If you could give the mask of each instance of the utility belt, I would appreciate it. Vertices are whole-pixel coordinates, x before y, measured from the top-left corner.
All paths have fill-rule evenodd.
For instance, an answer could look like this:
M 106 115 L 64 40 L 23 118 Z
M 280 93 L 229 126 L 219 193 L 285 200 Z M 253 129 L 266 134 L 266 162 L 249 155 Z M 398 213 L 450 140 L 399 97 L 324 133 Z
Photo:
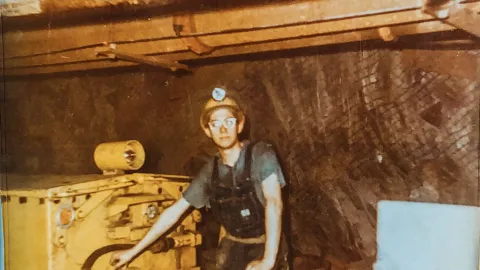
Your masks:
M 258 237 L 250 238 L 242 238 L 236 237 L 228 233 L 225 236 L 225 238 L 230 239 L 230 240 L 246 244 L 264 244 L 266 241 L 266 235 L 264 234 Z

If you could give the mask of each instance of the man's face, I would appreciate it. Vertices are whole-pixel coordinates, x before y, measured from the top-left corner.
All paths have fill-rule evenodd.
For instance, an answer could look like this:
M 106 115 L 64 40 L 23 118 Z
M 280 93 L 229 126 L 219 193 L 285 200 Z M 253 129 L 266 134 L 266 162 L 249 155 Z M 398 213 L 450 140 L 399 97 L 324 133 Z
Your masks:
M 215 144 L 220 148 L 225 149 L 229 149 L 237 143 L 238 139 L 238 135 L 243 127 L 243 123 L 239 123 L 238 121 L 230 109 L 226 108 L 222 108 L 214 111 L 211 115 L 208 123 L 209 127 L 207 131 L 206 129 L 207 136 L 211 137 Z

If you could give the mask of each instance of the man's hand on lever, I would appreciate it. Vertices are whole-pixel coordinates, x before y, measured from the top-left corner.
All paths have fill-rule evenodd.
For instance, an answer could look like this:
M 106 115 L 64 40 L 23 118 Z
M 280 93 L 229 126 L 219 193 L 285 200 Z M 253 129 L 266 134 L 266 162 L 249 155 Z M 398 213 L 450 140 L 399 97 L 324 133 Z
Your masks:
M 119 269 L 118 268 L 123 266 L 132 260 L 133 256 L 134 258 L 136 254 L 133 248 L 131 249 L 120 251 L 118 251 L 112 254 L 110 262 L 111 265 L 115 267 L 115 269 Z
M 178 200 L 172 205 L 164 211 L 161 214 L 158 219 L 152 227 L 140 242 L 132 248 L 127 250 L 119 251 L 113 253 L 110 260 L 110 264 L 116 269 L 124 265 L 132 260 L 136 255 L 142 251 L 156 240 L 173 226 L 190 206 L 190 205 L 183 197 Z

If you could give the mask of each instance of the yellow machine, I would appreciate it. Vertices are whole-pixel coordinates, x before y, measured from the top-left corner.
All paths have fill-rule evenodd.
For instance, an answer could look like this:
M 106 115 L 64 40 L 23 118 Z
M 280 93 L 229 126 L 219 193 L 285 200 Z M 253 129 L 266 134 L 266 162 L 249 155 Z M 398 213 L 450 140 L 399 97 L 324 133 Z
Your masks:
M 111 252 L 130 248 L 146 234 L 161 212 L 177 200 L 188 185 L 188 177 L 156 174 L 126 174 L 124 170 L 137 170 L 143 165 L 145 156 L 144 148 L 137 140 L 99 144 L 95 150 L 94 159 L 96 164 L 104 173 L 97 175 L 63 176 L 19 176 L 8 175 L 9 189 L 1 191 L 5 245 L 5 270 L 101 270 L 114 269 L 109 263 Z M 186 216 L 167 234 L 133 260 L 125 269 L 151 270 L 198 269 L 196 257 L 196 248 L 201 242 L 201 236 L 196 230 L 196 225 L 201 219 L 200 213 L 195 210 Z

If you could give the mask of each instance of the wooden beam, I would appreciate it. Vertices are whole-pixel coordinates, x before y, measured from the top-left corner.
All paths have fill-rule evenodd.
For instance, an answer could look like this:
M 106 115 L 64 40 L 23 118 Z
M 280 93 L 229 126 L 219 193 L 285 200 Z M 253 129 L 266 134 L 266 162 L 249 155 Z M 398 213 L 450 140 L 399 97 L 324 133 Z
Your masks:
M 157 0 L 153 1 L 149 0 L 87 0 L 89 1 L 81 0 L 67 0 L 69 1 L 61 0 L 2 0 L 0 3 L 0 7 L 2 11 L 2 15 L 6 17 L 10 17 L 45 14 L 59 14 L 64 12 L 81 11 L 103 8 L 119 7 L 126 8 L 124 7 L 148 8 L 168 6 L 172 5 L 185 4 L 186 0 Z M 197 0 L 195 4 L 199 4 Z
M 152 6 L 153 4 L 158 5 L 163 5 L 174 4 L 174 0 L 157 0 L 153 1 L 149 0 L 87 0 L 89 1 L 81 0 L 70 0 L 66 1 L 62 0 L 41 0 L 42 4 L 42 10 L 45 12 L 59 13 L 62 12 L 83 9 L 87 9 L 108 7 L 123 6 L 121 7 L 130 6 Z
M 213 58 L 276 51 L 318 46 L 331 44 L 355 42 L 365 40 L 382 39 L 376 29 L 365 30 L 350 32 L 339 33 L 320 37 L 307 37 L 281 41 L 274 41 L 256 44 L 251 44 L 238 46 L 222 47 L 208 55 L 199 56 L 192 52 L 187 51 L 162 55 L 163 61 L 176 61 Z M 35 66 L 13 69 L 8 69 L 4 70 L 6 76 L 18 76 L 34 74 L 45 74 L 59 72 L 65 72 L 103 69 L 111 67 L 133 66 L 139 64 L 121 61 L 113 61 L 106 59 L 97 59 L 92 61 L 80 62 L 72 62 L 59 65 Z M 431 21 L 418 24 L 400 25 L 391 28 L 392 33 L 398 36 L 402 36 L 425 33 L 449 31 L 454 29 L 453 27 L 442 23 L 438 21 Z
M 30 71 L 37 73 L 38 69 L 51 70 L 82 70 L 89 67 L 106 67 L 110 62 L 114 66 L 123 66 L 122 62 L 112 62 L 97 55 L 95 51 L 113 43 L 124 54 L 135 55 L 148 62 L 148 56 L 159 56 L 153 61 L 170 63 L 178 61 L 226 56 L 304 47 L 382 38 L 388 40 L 405 35 L 453 30 L 455 26 L 448 26 L 433 16 L 423 12 L 421 2 L 417 0 L 387 0 L 374 4 L 370 1 L 328 0 L 297 2 L 288 4 L 265 6 L 257 9 L 231 10 L 184 15 L 180 17 L 166 17 L 134 22 L 125 22 L 109 25 L 91 25 L 72 28 L 64 28 L 45 30 L 6 32 L 5 37 L 4 71 L 8 74 L 26 74 Z M 479 5 L 479 0 L 461 5 L 474 11 Z M 183 29 L 174 24 L 189 23 Z M 384 35 L 388 28 L 388 36 Z
M 164 15 L 178 12 L 216 10 L 240 8 L 250 6 L 259 6 L 279 2 L 284 4 L 285 0 L 248 0 L 226 1 L 188 0 L 71 0 L 67 1 L 63 0 L 1 0 L 0 7 L 5 11 L 4 16 L 9 17 L 21 16 L 34 14 L 51 16 L 54 23 L 57 23 L 58 15 L 63 16 L 65 12 L 70 16 L 76 17 L 81 14 L 88 16 L 94 14 L 99 16 L 106 15 L 106 17 L 113 14 L 118 15 L 126 15 L 125 12 L 138 11 L 159 12 Z M 17 7 L 29 7 L 33 2 L 37 8 L 34 12 L 29 12 L 25 9 L 21 10 Z
M 351 1 L 347 0 L 318 0 L 316 1 L 296 1 L 286 4 L 269 5 L 235 10 L 226 10 L 192 14 L 195 24 L 196 34 L 190 34 L 181 36 L 202 36 L 230 32 L 237 32 L 288 26 L 293 25 L 299 25 L 336 20 L 345 20 L 377 14 L 386 14 L 417 9 L 418 11 L 422 7 L 418 0 Z M 178 38 L 173 28 L 175 17 L 167 16 L 138 21 L 129 21 L 96 25 L 87 25 L 70 28 L 61 28 L 27 31 L 20 31 L 8 32 L 8 26 L 4 26 L 6 30 L 5 39 L 13 46 L 8 46 L 5 58 L 23 56 L 84 47 L 106 43 L 118 43 Z
M 470 8 L 469 7 L 460 5 L 457 2 L 448 0 L 437 3 L 435 2 L 427 2 L 423 10 L 424 12 L 433 16 L 448 23 L 457 28 L 462 29 L 480 39 L 480 17 L 478 9 L 479 6 L 477 5 Z
M 469 8 L 464 6 L 462 7 L 455 6 L 449 10 L 449 17 L 445 21 L 453 26 L 458 27 L 456 28 L 462 29 L 474 35 L 478 38 L 480 38 L 480 16 L 478 11 Z
M 294 38 L 308 37 L 360 30 L 386 26 L 391 26 L 408 23 L 432 21 L 432 17 L 423 13 L 419 10 L 412 10 L 410 11 L 399 12 L 393 16 L 390 14 L 383 14 L 361 17 L 354 19 L 321 22 L 310 24 L 295 25 L 278 28 L 271 28 L 231 33 L 225 33 L 205 35 L 197 39 L 213 49 L 229 46 L 237 46 L 241 45 L 279 40 L 286 40 Z M 58 53 L 43 54 L 27 57 L 14 57 L 5 59 L 5 64 L 7 68 L 15 68 L 39 65 L 49 65 L 67 63 L 74 61 L 96 60 L 97 58 L 91 45 L 77 50 L 65 51 Z M 165 54 L 181 52 L 190 50 L 187 43 L 183 42 L 181 38 L 173 38 L 150 41 L 115 44 L 118 49 L 125 52 L 131 52 L 137 54 Z M 92 47 L 102 47 L 105 45 L 97 44 Z M 55 40 L 49 40 L 48 42 L 55 42 Z

